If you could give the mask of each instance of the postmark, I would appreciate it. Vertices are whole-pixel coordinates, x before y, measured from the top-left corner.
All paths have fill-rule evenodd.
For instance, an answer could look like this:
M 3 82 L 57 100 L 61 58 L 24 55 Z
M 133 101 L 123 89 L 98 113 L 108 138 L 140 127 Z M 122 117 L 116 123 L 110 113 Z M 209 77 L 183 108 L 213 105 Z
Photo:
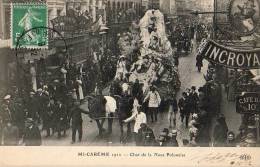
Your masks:
M 232 0 L 229 7 L 229 18 L 232 28 L 234 32 L 232 32 L 240 36 L 247 36 L 252 34 L 259 28 L 260 14 L 260 4 L 258 0 Z
M 43 63 L 44 65 L 44 69 L 49 69 L 50 65 L 47 60 L 51 57 L 55 57 L 59 56 L 60 58 L 62 55 L 62 59 L 68 59 L 69 57 L 68 51 L 68 47 L 65 39 L 62 34 L 58 31 L 52 28 L 48 27 L 35 27 L 31 29 L 22 33 L 22 35 L 17 38 L 17 42 L 15 48 L 15 53 L 17 66 L 21 79 L 22 82 L 27 84 L 31 84 L 31 80 L 29 79 L 28 78 L 28 63 L 32 66 Z M 45 34 L 48 30 L 48 42 L 49 44 L 48 49 L 25 48 L 20 44 L 20 41 L 24 41 L 24 38 L 26 38 L 28 33 L 33 32 L 45 32 Z M 53 76 L 52 77 L 54 71 L 52 70 L 42 70 L 44 71 L 38 73 L 38 79 L 42 81 L 50 80 Z M 25 85 L 20 84 L 22 85 L 21 87 Z
M 32 29 L 35 27 L 47 27 L 48 25 L 48 12 L 47 5 L 43 3 L 12 3 L 11 6 L 11 48 L 17 48 L 17 44 L 19 43 L 19 48 L 23 48 L 38 49 L 48 48 L 48 33 L 49 32 L 44 29 Z M 20 37 L 24 34 L 26 35 L 18 42 L 19 37 Z

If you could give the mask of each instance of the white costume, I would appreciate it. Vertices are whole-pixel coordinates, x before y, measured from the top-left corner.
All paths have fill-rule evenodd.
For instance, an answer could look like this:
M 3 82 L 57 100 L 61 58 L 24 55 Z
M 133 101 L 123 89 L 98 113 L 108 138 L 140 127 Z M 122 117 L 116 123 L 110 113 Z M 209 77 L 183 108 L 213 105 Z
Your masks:
M 138 113 L 138 111 L 134 111 L 132 115 L 132 116 L 125 120 L 125 122 L 129 122 L 133 120 L 135 120 L 134 131 L 136 133 L 138 133 L 138 131 L 141 127 L 140 125 L 143 123 L 145 123 L 146 125 L 147 121 L 146 114 L 142 112 Z
M 78 86 L 79 100 L 83 100 L 84 98 L 82 86 L 82 81 L 80 80 L 75 81 L 77 82 Z

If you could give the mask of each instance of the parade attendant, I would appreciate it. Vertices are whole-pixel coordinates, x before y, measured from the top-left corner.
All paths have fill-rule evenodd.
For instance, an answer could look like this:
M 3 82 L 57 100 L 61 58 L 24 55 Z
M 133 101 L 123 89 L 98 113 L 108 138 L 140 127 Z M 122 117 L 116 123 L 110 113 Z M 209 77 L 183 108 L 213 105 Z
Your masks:
M 188 128 L 188 124 L 190 113 L 189 105 L 189 101 L 188 96 L 186 92 L 183 92 L 183 97 L 179 99 L 178 105 L 180 110 L 181 120 L 183 124 L 184 117 L 186 122 L 185 124 L 187 129 Z
M 66 109 L 64 105 L 58 100 L 55 105 L 54 110 L 54 116 L 56 120 L 56 130 L 58 133 L 58 138 L 62 137 L 61 136 L 61 132 L 63 131 L 63 136 L 67 135 L 66 134 L 67 116 Z
M 80 103 L 78 102 L 74 102 L 74 105 L 72 109 L 71 110 L 71 116 L 70 116 L 72 120 L 72 143 L 71 141 L 72 145 L 74 142 L 75 144 L 76 132 L 78 132 L 78 139 L 80 143 L 82 139 L 83 130 L 82 129 L 82 124 L 83 122 L 81 113 L 83 113 L 87 114 L 88 113 L 79 108 Z
M 141 127 L 141 124 L 144 123 L 146 124 L 147 122 L 146 115 L 143 111 L 142 113 L 141 107 L 140 105 L 137 106 L 137 110 L 133 112 L 132 116 L 123 121 L 126 123 L 127 123 L 131 121 L 135 120 L 134 128 L 135 138 L 136 143 L 138 142 L 137 139 L 138 141 L 137 137 L 138 131 Z
M 24 144 L 25 142 L 25 146 L 40 146 L 42 143 L 40 131 L 38 127 L 35 123 L 33 119 L 32 118 L 28 118 L 26 121 L 26 126 L 25 133 L 23 139 Z
M 202 55 L 198 54 L 196 58 L 196 65 L 198 69 L 198 72 L 201 72 L 201 67 L 203 67 L 203 59 Z
M 162 132 L 160 134 L 158 141 L 158 146 L 163 147 L 168 147 L 170 144 L 170 137 L 168 136 L 169 134 L 169 130 L 166 128 L 164 128 Z
M 198 103 L 199 99 L 198 95 L 196 91 L 196 87 L 194 86 L 191 87 L 191 92 L 189 94 L 190 103 L 191 113 L 197 113 L 198 111 Z
M 28 100 L 27 105 L 28 112 L 27 117 L 32 118 L 34 120 L 38 120 L 39 122 L 39 104 L 37 99 L 35 95 L 35 92 L 30 92 L 29 102 Z
M 3 145 L 8 146 L 13 146 L 18 145 L 19 141 L 19 132 L 17 127 L 13 125 L 9 120 L 7 123 L 7 125 L 3 130 L 3 141 L 2 139 Z
M 155 144 L 155 137 L 152 129 L 147 126 L 147 124 L 143 123 L 140 125 L 141 127 L 138 131 L 138 136 L 137 141 L 139 141 L 135 144 L 138 146 L 154 146 Z
M 129 122 L 127 124 L 127 132 L 125 136 L 124 129 L 124 123 L 123 121 L 131 116 L 131 111 L 133 107 L 133 98 L 128 95 L 129 94 L 123 93 L 123 95 L 121 99 L 119 101 L 119 111 L 118 115 L 119 119 L 120 129 L 121 134 L 120 139 L 121 142 L 125 142 L 128 137 L 130 136 L 131 132 L 131 126 Z
M 174 95 L 170 95 L 170 96 L 166 101 L 166 105 L 167 103 L 168 109 L 167 107 L 168 114 L 169 128 L 175 127 L 176 125 L 176 116 L 178 109 L 178 104 L 176 98 L 175 99 Z
M 151 117 L 151 121 L 153 122 L 154 120 L 157 121 L 158 108 L 161 102 L 161 100 L 160 96 L 158 92 L 154 86 L 151 86 L 151 88 L 147 95 L 144 99 L 144 102 L 148 101 L 148 107 L 149 113 Z

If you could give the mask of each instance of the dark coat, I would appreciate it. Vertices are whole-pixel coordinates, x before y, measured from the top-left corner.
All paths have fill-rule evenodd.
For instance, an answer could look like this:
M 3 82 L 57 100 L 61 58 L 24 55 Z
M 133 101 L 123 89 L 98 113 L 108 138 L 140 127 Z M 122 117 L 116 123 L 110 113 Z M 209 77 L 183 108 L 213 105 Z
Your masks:
M 148 127 L 142 127 L 144 128 L 140 128 L 138 131 L 136 145 L 139 146 L 154 146 L 155 144 L 155 137 L 152 129 Z
M 5 125 L 8 121 L 12 121 L 12 114 L 10 110 L 8 109 L 4 109 L 2 106 L 0 114 L 0 118 L 3 124 Z
M 119 101 L 119 111 L 118 115 L 119 117 L 119 121 L 129 118 L 131 115 L 131 111 L 133 107 L 133 101 L 132 97 L 128 96 L 123 96 Z
M 178 105 L 180 109 L 180 112 L 183 114 L 188 114 L 190 111 L 190 103 L 189 98 L 184 98 L 186 99 L 182 98 L 180 99 L 179 100 Z
M 39 146 L 43 143 L 42 142 L 41 136 L 39 128 L 35 125 L 34 124 L 30 127 L 27 127 L 25 130 L 24 138 L 24 142 L 26 146 Z
M 60 105 L 55 105 L 54 110 L 54 115 L 57 126 L 58 127 L 56 127 L 58 131 L 61 130 L 65 130 L 67 127 L 67 113 L 66 109 L 64 105 L 58 106 Z
M 39 111 L 38 111 L 40 107 L 39 104 L 39 102 L 37 98 L 33 97 L 34 98 L 29 98 L 29 102 L 28 100 L 27 104 L 28 113 L 27 117 L 33 118 L 35 121 L 38 117 L 38 115 Z
M 189 96 L 190 103 L 190 107 L 193 109 L 197 109 L 198 104 L 197 106 L 199 99 L 198 95 L 195 91 L 193 94 L 192 92 Z
M 95 119 L 99 119 L 101 117 L 105 117 L 105 113 L 106 113 L 105 109 L 106 99 L 105 100 L 104 96 L 98 95 L 100 96 L 96 96 L 94 99 L 90 99 L 88 102 L 89 106 L 89 114 L 90 118 Z
M 88 113 L 84 111 L 77 106 L 74 106 L 71 111 L 72 127 L 73 128 L 75 128 L 81 125 L 82 125 L 83 120 L 82 118 L 82 114 L 80 113 L 83 113 L 88 114 Z
M 3 141 L 4 145 L 9 146 L 13 146 L 18 145 L 19 138 L 18 129 L 16 126 L 13 126 L 9 127 L 5 127 L 3 131 L 4 140 Z
M 142 100 L 140 98 L 142 97 L 143 91 L 142 93 L 142 88 L 140 84 L 135 82 L 132 87 L 132 96 L 137 98 L 138 100 Z
M 43 114 L 43 129 L 46 129 L 54 127 L 54 124 L 56 121 L 54 117 L 54 108 L 51 104 L 51 106 L 47 106 L 44 111 Z
M 201 55 L 197 55 L 196 60 L 196 66 L 199 67 L 203 67 L 203 57 Z

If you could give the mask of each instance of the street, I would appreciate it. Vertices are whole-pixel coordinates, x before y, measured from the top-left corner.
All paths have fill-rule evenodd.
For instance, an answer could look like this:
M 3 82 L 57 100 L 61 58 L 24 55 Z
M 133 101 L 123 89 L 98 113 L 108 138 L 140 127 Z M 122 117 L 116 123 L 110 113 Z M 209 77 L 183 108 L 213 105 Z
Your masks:
M 200 74 L 195 66 L 196 62 L 196 58 L 194 54 L 196 50 L 196 44 L 195 44 L 193 52 L 188 55 L 179 58 L 180 63 L 179 64 L 179 72 L 181 83 L 182 83 L 181 88 L 177 95 L 177 101 L 181 97 L 181 93 L 192 86 L 196 86 L 197 88 L 203 85 L 205 82 L 203 75 L 207 70 L 207 61 L 203 61 L 204 65 Z M 72 145 L 79 146 L 83 145 L 90 146 L 120 146 L 122 145 L 119 140 L 119 127 L 118 120 L 114 120 L 113 127 L 113 132 L 109 140 L 101 139 L 97 138 L 98 133 L 98 129 L 95 121 L 91 121 L 87 115 L 83 114 L 83 135 L 82 142 L 77 142 Z M 57 137 L 57 133 L 53 136 L 46 138 L 44 132 L 42 132 L 43 140 L 43 145 L 54 146 L 61 145 L 59 146 L 70 145 L 71 139 L 71 129 L 68 131 L 66 136 L 59 139 Z M 148 123 L 148 124 L 154 131 L 155 136 L 158 137 L 160 132 L 165 128 L 169 128 L 169 124 L 167 118 L 169 114 L 165 112 L 159 114 L 158 122 L 152 124 Z M 183 139 L 189 139 L 188 129 L 181 123 L 180 117 L 178 112 L 177 117 L 177 126 L 176 128 L 178 132 L 178 141 L 181 147 Z M 135 146 L 135 141 L 125 144 L 128 146 Z M 86 108 L 88 103 L 83 103 L 81 107 Z M 105 129 L 107 126 L 107 120 L 104 125 Z M 133 123 L 131 123 L 131 128 L 133 128 Z

